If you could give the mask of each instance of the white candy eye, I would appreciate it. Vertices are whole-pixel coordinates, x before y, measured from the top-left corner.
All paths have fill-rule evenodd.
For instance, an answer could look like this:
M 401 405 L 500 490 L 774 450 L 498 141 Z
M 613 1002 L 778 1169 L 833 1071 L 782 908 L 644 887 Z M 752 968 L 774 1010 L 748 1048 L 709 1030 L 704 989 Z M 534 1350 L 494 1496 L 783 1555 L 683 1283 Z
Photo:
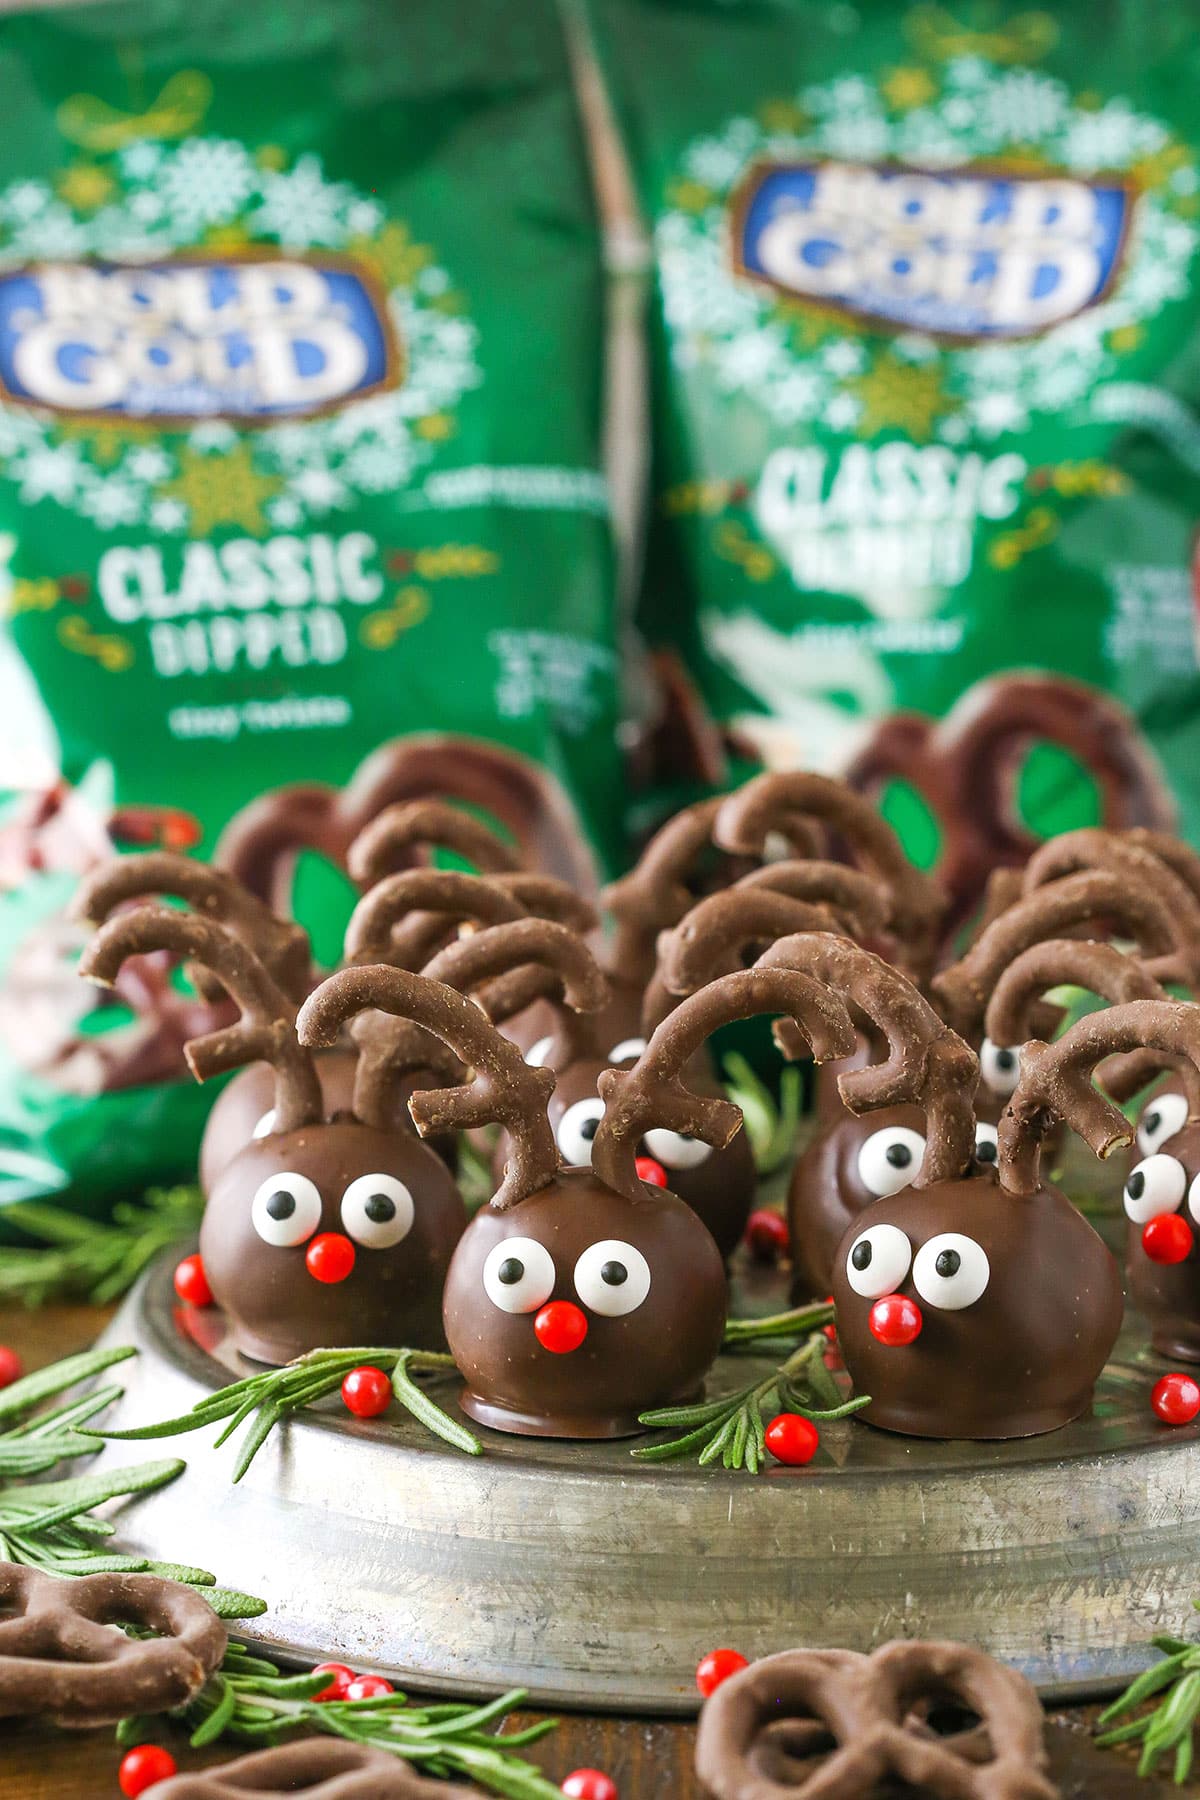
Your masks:
M 276 1112 L 274 1108 L 270 1108 L 261 1116 L 255 1125 L 251 1135 L 253 1140 L 259 1140 L 272 1134 L 275 1129 Z
M 1194 1221 L 1200 1224 L 1200 1174 L 1191 1183 L 1188 1194 L 1188 1209 Z
M 990 1276 L 990 1265 L 986 1253 L 976 1241 L 962 1234 L 952 1232 L 940 1234 L 929 1240 L 918 1250 L 913 1265 L 913 1282 L 921 1299 L 937 1309 L 955 1311 L 974 1305 L 986 1290 Z
M 342 1196 L 341 1219 L 346 1233 L 361 1246 L 377 1250 L 391 1247 L 400 1242 L 411 1230 L 414 1218 L 414 1204 L 411 1192 L 403 1182 L 389 1174 L 375 1173 L 359 1177 L 350 1183 Z
M 553 1046 L 553 1036 L 547 1035 L 537 1040 L 525 1053 L 524 1060 L 529 1066 L 540 1067 L 544 1066 Z
M 1155 1217 L 1176 1211 L 1187 1189 L 1187 1177 L 1182 1164 L 1173 1157 L 1158 1152 L 1139 1162 L 1129 1174 L 1124 1188 L 1123 1201 L 1126 1214 L 1134 1223 L 1143 1225 Z
M 646 1048 L 647 1040 L 642 1037 L 631 1037 L 622 1040 L 611 1049 L 607 1059 L 610 1064 L 616 1065 L 626 1061 L 636 1060 Z
M 895 1226 L 884 1224 L 871 1227 L 856 1239 L 848 1255 L 846 1269 L 847 1280 L 854 1292 L 866 1298 L 877 1298 L 895 1291 L 908 1273 L 911 1260 L 911 1248 L 906 1235 Z
M 489 1253 L 483 1266 L 483 1285 L 490 1300 L 502 1311 L 512 1314 L 530 1313 L 540 1308 L 553 1292 L 556 1278 L 554 1263 L 547 1248 L 535 1239 L 514 1236 L 500 1241 Z
M 576 1102 L 566 1109 L 557 1127 L 556 1138 L 559 1150 L 567 1164 L 574 1167 L 591 1165 L 592 1143 L 605 1110 L 603 1099 L 596 1095 Z
M 281 1172 L 263 1181 L 254 1195 L 251 1214 L 253 1228 L 263 1241 L 278 1248 L 300 1245 L 312 1236 L 321 1222 L 322 1204 L 320 1192 L 314 1183 L 304 1175 L 293 1172 Z
M 1142 1114 L 1137 1132 L 1137 1145 L 1144 1155 L 1152 1155 L 1170 1138 L 1183 1128 L 1188 1118 L 1188 1102 L 1183 1094 L 1165 1093 L 1148 1102 Z
M 645 1132 L 643 1142 L 648 1153 L 667 1168 L 678 1170 L 694 1168 L 705 1162 L 712 1154 L 712 1147 L 697 1138 L 688 1136 L 663 1128 L 655 1128 Z
M 998 1158 L 998 1134 L 996 1126 L 985 1122 L 977 1122 L 975 1132 L 975 1157 L 978 1162 L 995 1166 Z
M 857 1162 L 859 1179 L 868 1191 L 877 1197 L 889 1196 L 907 1186 L 919 1171 L 925 1152 L 925 1138 L 916 1131 L 901 1127 L 889 1127 L 874 1133 L 860 1147 Z
M 982 1079 L 990 1091 L 998 1097 L 1008 1097 L 1015 1090 L 1020 1074 L 1020 1054 L 1018 1049 L 998 1046 L 991 1040 L 985 1037 L 981 1047 L 979 1060 Z
M 651 1285 L 650 1269 L 644 1255 L 629 1243 L 619 1240 L 603 1240 L 592 1245 L 579 1257 L 574 1270 L 574 1284 L 580 1300 L 592 1311 L 605 1317 L 618 1317 L 632 1312 L 645 1301 Z

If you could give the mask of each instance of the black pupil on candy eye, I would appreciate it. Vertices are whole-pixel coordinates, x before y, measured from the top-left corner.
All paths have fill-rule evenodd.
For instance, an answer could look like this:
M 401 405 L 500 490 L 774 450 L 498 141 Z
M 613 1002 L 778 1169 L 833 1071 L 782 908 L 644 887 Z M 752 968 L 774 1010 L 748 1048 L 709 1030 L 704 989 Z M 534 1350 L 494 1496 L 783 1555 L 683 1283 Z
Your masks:
M 997 1159 L 997 1144 L 990 1140 L 982 1140 L 976 1146 L 976 1156 L 979 1161 L 985 1163 L 994 1163 Z
M 855 1269 L 861 1272 L 869 1267 L 872 1257 L 872 1248 L 869 1242 L 861 1242 L 855 1245 L 851 1253 L 851 1261 Z
M 1010 1073 L 1015 1066 L 1016 1061 L 1015 1054 L 1011 1049 L 999 1049 L 996 1053 L 996 1066 L 999 1071 L 1005 1073 Z
M 602 1281 L 611 1286 L 620 1286 L 628 1280 L 628 1271 L 622 1263 L 614 1260 L 606 1262 L 602 1267 L 600 1272 Z
M 505 1285 L 515 1285 L 521 1281 L 525 1273 L 524 1265 L 517 1257 L 509 1257 L 501 1264 L 498 1271 L 498 1280 Z
M 885 1153 L 886 1159 L 891 1166 L 897 1168 L 905 1168 L 909 1166 L 912 1160 L 912 1152 L 908 1144 L 896 1143 L 888 1146 Z
M 949 1278 L 953 1276 L 959 1271 L 961 1264 L 961 1256 L 957 1251 L 949 1249 L 941 1252 L 936 1259 L 935 1268 L 938 1275 L 944 1278 Z
M 367 1218 L 375 1223 L 383 1224 L 391 1222 L 395 1218 L 396 1209 L 395 1202 L 385 1194 L 377 1193 L 370 1195 L 364 1204 L 364 1212 Z
M 1144 1171 L 1136 1170 L 1129 1176 L 1126 1186 L 1126 1191 L 1129 1197 L 1135 1200 L 1139 1199 L 1144 1192 L 1146 1181 Z
M 278 1221 L 282 1221 L 291 1217 L 296 1208 L 296 1202 L 293 1195 L 284 1190 L 279 1190 L 268 1197 L 265 1209 L 271 1218 Z
M 579 1129 L 582 1138 L 590 1142 L 595 1137 L 599 1124 L 599 1118 L 588 1118 L 581 1122 Z
M 1160 1115 L 1155 1111 L 1147 1115 L 1144 1121 L 1144 1128 L 1147 1132 L 1152 1134 L 1157 1132 L 1161 1123 Z

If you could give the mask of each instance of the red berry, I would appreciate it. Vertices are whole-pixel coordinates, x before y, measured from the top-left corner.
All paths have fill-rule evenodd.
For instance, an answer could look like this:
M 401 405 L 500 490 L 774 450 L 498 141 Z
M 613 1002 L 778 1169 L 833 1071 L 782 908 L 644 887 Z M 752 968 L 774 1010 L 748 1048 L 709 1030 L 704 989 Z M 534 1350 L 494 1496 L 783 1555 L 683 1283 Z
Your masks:
M 667 1184 L 666 1170 L 659 1161 L 647 1155 L 640 1155 L 635 1160 L 636 1173 L 642 1182 L 665 1188 Z
M 557 1301 L 549 1303 L 538 1312 L 534 1321 L 534 1332 L 540 1345 L 548 1351 L 557 1354 L 565 1354 L 574 1351 L 583 1343 L 588 1331 L 588 1320 L 582 1310 L 571 1302 Z
M 722 1648 L 709 1652 L 696 1667 L 696 1686 L 705 1698 L 709 1697 L 722 1683 L 748 1666 L 748 1660 L 734 1649 Z
M 1200 1413 L 1200 1383 L 1190 1375 L 1183 1373 L 1171 1373 L 1161 1378 L 1154 1387 L 1151 1398 L 1152 1409 L 1161 1421 L 1173 1427 L 1191 1423 Z
M 0 1344 L 0 1388 L 8 1387 L 20 1378 L 24 1372 L 22 1360 L 14 1350 L 7 1346 Z
M 1194 1247 L 1195 1238 L 1190 1222 L 1179 1213 L 1166 1213 L 1154 1217 L 1145 1224 L 1142 1234 L 1142 1248 L 1149 1259 L 1160 1264 L 1176 1264 L 1186 1260 Z
M 617 1786 L 608 1775 L 595 1769 L 582 1768 L 571 1773 L 561 1782 L 561 1792 L 572 1800 L 619 1800 Z
M 357 1701 L 382 1697 L 394 1693 L 394 1686 L 383 1677 L 369 1674 L 356 1676 L 347 1686 L 343 1698 L 349 1701 Z
M 812 1459 L 819 1444 L 819 1434 L 811 1421 L 802 1415 L 791 1413 L 781 1413 L 771 1420 L 765 1430 L 765 1441 L 768 1451 L 778 1462 L 791 1466 L 807 1465 Z
M 355 1672 L 343 1663 L 327 1662 L 316 1666 L 311 1673 L 318 1674 L 327 1674 L 330 1678 L 329 1685 L 312 1697 L 315 1703 L 344 1700 L 347 1696 L 347 1689 L 355 1679 Z
M 176 1267 L 174 1274 L 174 1287 L 179 1298 L 187 1304 L 201 1308 L 212 1306 L 213 1298 L 200 1254 L 193 1254 L 182 1259 Z
M 305 1255 L 306 1265 L 311 1276 L 322 1283 L 333 1284 L 344 1280 L 352 1271 L 355 1261 L 355 1249 L 351 1239 L 339 1233 L 322 1233 L 311 1240 Z
M 837 1329 L 835 1321 L 821 1327 L 822 1333 L 831 1344 L 837 1344 Z M 824 1304 L 833 1306 L 835 1298 L 831 1295 L 826 1295 Z
M 392 1398 L 391 1380 L 385 1372 L 374 1366 L 363 1366 L 350 1370 L 341 1383 L 341 1397 L 348 1410 L 359 1419 L 375 1417 L 387 1410 Z
M 755 1260 L 772 1264 L 787 1254 L 790 1242 L 788 1227 L 781 1215 L 769 1209 L 762 1208 L 752 1212 L 747 1222 L 745 1237 L 747 1246 Z
M 157 1745 L 148 1744 L 133 1748 L 124 1755 L 119 1768 L 118 1781 L 122 1793 L 129 1800 L 134 1800 L 153 1786 L 170 1778 L 177 1773 L 177 1763 L 169 1752 Z
M 871 1308 L 868 1322 L 871 1333 L 882 1344 L 889 1347 L 907 1346 L 915 1341 L 923 1327 L 922 1313 L 916 1302 L 904 1295 L 892 1294 L 878 1299 Z

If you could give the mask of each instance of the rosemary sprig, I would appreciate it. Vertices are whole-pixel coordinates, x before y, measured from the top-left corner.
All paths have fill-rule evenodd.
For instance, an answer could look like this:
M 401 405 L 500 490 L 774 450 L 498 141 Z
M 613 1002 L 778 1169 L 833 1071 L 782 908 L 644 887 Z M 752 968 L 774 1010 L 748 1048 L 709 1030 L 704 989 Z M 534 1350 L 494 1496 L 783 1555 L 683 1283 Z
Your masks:
M 22 1201 L 4 1208 L 3 1218 L 42 1242 L 38 1247 L 0 1247 L 0 1302 L 19 1302 L 34 1308 L 54 1299 L 82 1298 L 101 1305 L 119 1298 L 163 1248 L 188 1238 L 199 1225 L 203 1205 L 198 1188 L 182 1186 L 148 1191 L 141 1203 L 123 1202 L 115 1207 L 111 1223 L 85 1218 L 49 1204 Z
M 757 1171 L 761 1178 L 772 1174 L 790 1158 L 795 1149 L 802 1104 L 802 1077 L 798 1067 L 786 1064 L 781 1071 L 778 1101 L 742 1053 L 730 1052 L 723 1059 L 726 1093 L 743 1113 L 745 1131 L 750 1142 Z
M 440 1408 L 413 1378 L 418 1374 L 454 1371 L 455 1363 L 448 1354 L 408 1349 L 365 1347 L 340 1350 L 315 1349 L 281 1368 L 268 1370 L 236 1382 L 197 1403 L 188 1413 L 154 1424 L 100 1435 L 122 1440 L 146 1440 L 175 1436 L 219 1422 L 226 1422 L 215 1444 L 220 1448 L 247 1419 L 252 1421 L 239 1450 L 232 1479 L 239 1482 L 270 1433 L 284 1419 L 338 1389 L 349 1371 L 366 1363 L 391 1373 L 393 1392 L 398 1402 L 427 1429 L 464 1454 L 481 1455 L 484 1447 L 468 1429 Z
M 110 1521 L 93 1516 L 97 1507 L 159 1488 L 177 1476 L 186 1465 L 176 1459 L 56 1481 L 35 1483 L 23 1478 L 47 1472 L 57 1463 L 95 1454 L 101 1445 L 94 1432 L 79 1429 L 122 1393 L 117 1385 L 102 1387 L 48 1411 L 38 1411 L 44 1403 L 136 1354 L 131 1346 L 80 1353 L 27 1376 L 0 1392 L 0 1421 L 9 1427 L 0 1434 L 0 1477 L 10 1478 L 0 1489 L 0 1558 L 67 1577 L 115 1570 L 156 1573 L 198 1586 L 222 1618 L 245 1618 L 265 1611 L 264 1601 L 218 1586 L 208 1571 L 116 1552 L 106 1546 L 116 1529 Z
M 500 1738 L 487 1730 L 526 1699 L 525 1690 L 515 1690 L 485 1704 L 414 1705 L 400 1692 L 369 1700 L 316 1702 L 313 1697 L 328 1685 L 329 1677 L 317 1672 L 285 1677 L 274 1664 L 231 1643 L 222 1666 L 192 1703 L 173 1716 L 190 1728 L 192 1746 L 198 1748 L 229 1738 L 264 1745 L 276 1744 L 298 1730 L 314 1731 L 387 1751 L 433 1776 L 466 1778 L 506 1800 L 561 1800 L 561 1791 L 517 1752 L 556 1728 L 552 1719 Z M 123 1747 L 139 1743 L 149 1734 L 149 1721 L 130 1717 L 117 1726 L 118 1741 Z
M 766 1340 L 786 1340 L 808 1335 L 834 1322 L 835 1310 L 832 1304 L 824 1301 L 807 1303 L 803 1306 L 772 1315 L 727 1321 L 722 1348 L 727 1351 Z
M 1102 1728 L 1121 1718 L 1126 1722 L 1103 1731 L 1096 1741 L 1101 1748 L 1123 1743 L 1141 1743 L 1138 1772 L 1142 1777 L 1153 1774 L 1163 1757 L 1173 1756 L 1173 1781 L 1182 1786 L 1190 1777 L 1194 1755 L 1194 1732 L 1200 1713 L 1200 1644 L 1168 1636 L 1157 1636 L 1150 1641 L 1162 1654 L 1162 1660 L 1135 1678 L 1122 1695 L 1099 1716 L 1098 1726 Z M 1129 1720 L 1126 1716 L 1150 1699 L 1156 1703 L 1140 1716 Z M 1200 1600 L 1192 1604 L 1200 1610 Z
M 682 1435 L 632 1450 L 631 1455 L 641 1461 L 658 1463 L 694 1455 L 701 1467 L 720 1460 L 725 1468 L 757 1473 L 764 1462 L 766 1419 L 776 1410 L 788 1410 L 820 1422 L 848 1417 L 871 1403 L 868 1396 L 845 1401 L 824 1364 L 827 1342 L 819 1331 L 790 1355 L 784 1363 L 765 1378 L 724 1397 L 694 1405 L 660 1409 L 640 1415 L 640 1423 L 651 1429 L 677 1429 Z

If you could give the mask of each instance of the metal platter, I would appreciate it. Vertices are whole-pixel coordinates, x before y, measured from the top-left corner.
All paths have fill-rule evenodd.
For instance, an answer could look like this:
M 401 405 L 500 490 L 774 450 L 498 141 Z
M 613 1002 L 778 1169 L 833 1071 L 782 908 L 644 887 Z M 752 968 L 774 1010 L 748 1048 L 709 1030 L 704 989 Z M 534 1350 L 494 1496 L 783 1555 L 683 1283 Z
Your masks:
M 851 1420 L 823 1428 L 819 1459 L 803 1470 L 773 1466 L 756 1478 L 683 1463 L 649 1466 L 631 1460 L 629 1443 L 572 1444 L 484 1434 L 486 1455 L 471 1459 L 444 1447 L 411 1422 L 354 1422 L 335 1400 L 274 1432 L 239 1486 L 230 1485 L 233 1447 L 212 1448 L 213 1428 L 175 1440 L 110 1445 L 104 1457 L 125 1463 L 177 1453 L 189 1462 L 180 1480 L 122 1511 L 122 1540 L 152 1555 L 206 1565 L 225 1583 L 265 1597 L 270 1612 L 239 1635 L 287 1658 L 345 1658 L 419 1688 L 474 1695 L 522 1685 L 542 1704 L 662 1714 L 695 1710 L 694 1667 L 706 1649 L 729 1642 L 753 1657 L 802 1643 L 863 1648 L 897 1635 L 966 1638 L 1018 1666 L 1051 1698 L 1111 1689 L 1143 1665 L 1149 1635 L 1183 1628 L 1200 1585 L 1200 1426 L 1168 1431 L 1153 1420 L 1147 1394 L 1163 1366 L 1144 1349 L 1145 1327 L 1131 1313 L 1091 1415 L 1052 1436 L 1003 1444 L 928 1442 L 892 1436 Z M 248 1368 L 224 1347 L 220 1316 L 177 1307 L 168 1256 L 128 1299 L 105 1341 L 136 1343 L 142 1354 L 119 1371 L 127 1393 L 110 1424 L 143 1424 L 175 1415 Z M 744 1355 L 720 1359 L 712 1388 L 731 1390 L 772 1365 Z M 740 1312 L 778 1305 L 777 1292 L 739 1294 Z M 454 1388 L 446 1383 L 437 1398 L 452 1408 Z

